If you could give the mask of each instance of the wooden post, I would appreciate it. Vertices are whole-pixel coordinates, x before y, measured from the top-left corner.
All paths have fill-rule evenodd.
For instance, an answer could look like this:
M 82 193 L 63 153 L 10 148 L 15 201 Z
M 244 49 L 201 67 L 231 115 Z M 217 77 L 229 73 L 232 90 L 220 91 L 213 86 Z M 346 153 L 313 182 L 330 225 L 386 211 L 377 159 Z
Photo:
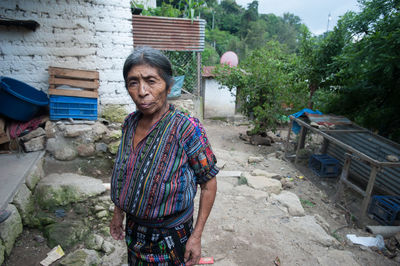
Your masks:
M 307 130 L 304 126 L 301 126 L 300 134 L 299 136 L 299 140 L 297 144 L 296 154 L 295 163 L 296 164 L 298 163 L 299 153 L 300 153 L 300 149 L 303 149 L 305 145 L 305 141 Z
M 337 190 L 334 199 L 335 197 L 335 202 L 339 202 L 343 195 L 344 190 L 344 186 L 345 180 L 347 180 L 348 175 L 351 162 L 351 157 L 346 154 L 346 155 L 343 168 L 341 174 L 339 181 Z
M 321 149 L 321 154 L 326 154 L 327 152 L 328 147 L 329 145 L 329 141 L 325 138 L 324 137 L 323 142 Z
M 363 228 L 365 224 L 366 213 L 371 196 L 377 174 L 380 169 L 376 165 L 372 165 L 372 166 L 368 183 L 366 191 L 366 194 L 362 203 L 362 206 L 360 215 L 360 219 L 359 224 L 361 228 Z
M 291 118 L 288 131 L 288 132 L 285 148 L 285 157 L 286 157 L 289 147 L 290 141 L 290 137 L 292 129 L 293 124 L 293 120 Z
M 199 103 L 199 115 L 201 116 L 200 120 L 203 120 L 204 118 L 204 97 L 201 88 L 201 52 L 197 52 L 197 87 L 196 96 L 198 97 Z

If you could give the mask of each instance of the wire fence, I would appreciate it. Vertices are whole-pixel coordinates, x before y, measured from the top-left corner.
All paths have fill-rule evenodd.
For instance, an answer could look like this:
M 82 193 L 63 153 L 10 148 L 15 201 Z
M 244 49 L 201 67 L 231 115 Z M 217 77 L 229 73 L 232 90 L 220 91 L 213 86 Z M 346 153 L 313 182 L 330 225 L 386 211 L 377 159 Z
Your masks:
M 198 62 L 196 52 L 192 52 L 170 51 L 164 51 L 164 53 L 170 60 L 172 64 L 173 68 L 173 76 L 180 76 L 184 75 L 185 77 L 183 87 L 183 89 L 192 93 L 196 93 L 197 83 L 198 85 L 197 66 Z

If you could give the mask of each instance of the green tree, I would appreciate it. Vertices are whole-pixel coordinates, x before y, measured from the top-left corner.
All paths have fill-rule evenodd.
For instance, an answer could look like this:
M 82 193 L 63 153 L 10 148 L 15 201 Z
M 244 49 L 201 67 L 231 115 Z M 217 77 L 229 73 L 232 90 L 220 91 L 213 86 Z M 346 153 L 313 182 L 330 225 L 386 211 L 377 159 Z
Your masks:
M 232 42 L 238 41 L 238 37 L 235 36 L 226 31 L 222 31 L 217 28 L 213 30 L 207 30 L 206 28 L 206 42 L 208 42 L 211 46 L 215 46 L 215 49 L 218 53 L 220 55 L 229 50 L 228 48 Z
M 227 66 L 217 68 L 217 81 L 231 89 L 238 88 L 238 96 L 242 104 L 241 107 L 242 112 L 248 116 L 253 117 L 254 127 L 254 133 L 260 134 L 265 133 L 265 129 L 274 129 L 279 123 L 279 117 L 294 112 L 287 107 L 291 107 L 296 110 L 304 107 L 307 100 L 307 87 L 298 70 L 300 66 L 300 61 L 296 54 L 287 52 L 287 49 L 276 41 L 270 41 L 264 47 L 254 50 L 238 68 L 231 68 Z
M 303 27 L 307 27 L 301 23 L 301 19 L 293 14 L 289 13 L 285 13 L 283 17 L 280 17 L 273 14 L 264 14 L 260 15 L 260 19 L 264 20 L 266 23 L 266 30 L 268 34 L 268 40 L 276 40 L 283 44 L 285 44 L 291 52 L 297 52 L 298 48 L 299 41 L 301 37 L 301 32 Z
M 340 54 L 335 57 L 332 65 L 336 68 L 334 75 L 334 80 L 338 86 L 337 97 L 329 104 L 327 111 L 345 115 L 356 122 L 396 141 L 400 141 L 400 55 L 400 0 L 360 0 L 359 3 L 362 9 L 360 13 L 347 13 L 342 19 L 348 38 Z M 334 33 L 341 29 L 335 28 Z
M 227 31 L 232 34 L 238 33 L 241 27 L 241 17 L 244 11 L 244 9 L 237 4 L 234 0 L 223 0 L 219 6 L 215 9 L 216 13 L 215 18 L 215 24 L 219 29 L 223 31 Z
M 206 44 L 205 47 L 204 51 L 202 53 L 202 65 L 205 66 L 215 66 L 215 65 L 219 64 L 220 55 L 219 57 L 219 55 L 214 48 L 208 44 Z

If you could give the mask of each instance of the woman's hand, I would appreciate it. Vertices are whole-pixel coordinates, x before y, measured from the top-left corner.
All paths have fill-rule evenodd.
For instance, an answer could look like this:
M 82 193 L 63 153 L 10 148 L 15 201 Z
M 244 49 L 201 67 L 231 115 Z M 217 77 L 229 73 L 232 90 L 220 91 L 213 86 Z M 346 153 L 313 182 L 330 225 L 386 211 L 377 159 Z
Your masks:
M 194 229 L 186 244 L 186 248 L 184 256 L 185 262 L 187 266 L 198 264 L 201 256 L 201 238 L 204 227 L 208 217 L 210 213 L 215 199 L 217 188 L 217 182 L 215 177 L 205 183 L 200 185 L 201 189 L 200 199 L 199 206 L 198 214 L 196 224 Z
M 186 244 L 186 248 L 184 256 L 186 266 L 194 265 L 198 264 L 199 261 L 201 257 L 201 237 L 198 237 L 194 235 L 193 235 L 191 236 L 190 236 Z
M 116 206 L 114 208 L 114 212 L 113 217 L 110 223 L 110 233 L 112 237 L 116 240 L 123 240 L 124 238 L 124 231 L 123 224 L 124 214 L 122 210 Z

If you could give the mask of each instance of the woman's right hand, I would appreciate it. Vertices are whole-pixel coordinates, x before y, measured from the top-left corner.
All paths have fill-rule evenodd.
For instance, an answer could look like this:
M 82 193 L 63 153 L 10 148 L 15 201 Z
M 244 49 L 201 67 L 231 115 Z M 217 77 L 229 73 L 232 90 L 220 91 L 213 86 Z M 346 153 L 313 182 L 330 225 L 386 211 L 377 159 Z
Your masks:
M 123 240 L 124 238 L 124 230 L 123 225 L 124 213 L 121 209 L 116 206 L 114 208 L 114 212 L 113 217 L 110 223 L 110 233 L 112 237 L 116 240 Z

